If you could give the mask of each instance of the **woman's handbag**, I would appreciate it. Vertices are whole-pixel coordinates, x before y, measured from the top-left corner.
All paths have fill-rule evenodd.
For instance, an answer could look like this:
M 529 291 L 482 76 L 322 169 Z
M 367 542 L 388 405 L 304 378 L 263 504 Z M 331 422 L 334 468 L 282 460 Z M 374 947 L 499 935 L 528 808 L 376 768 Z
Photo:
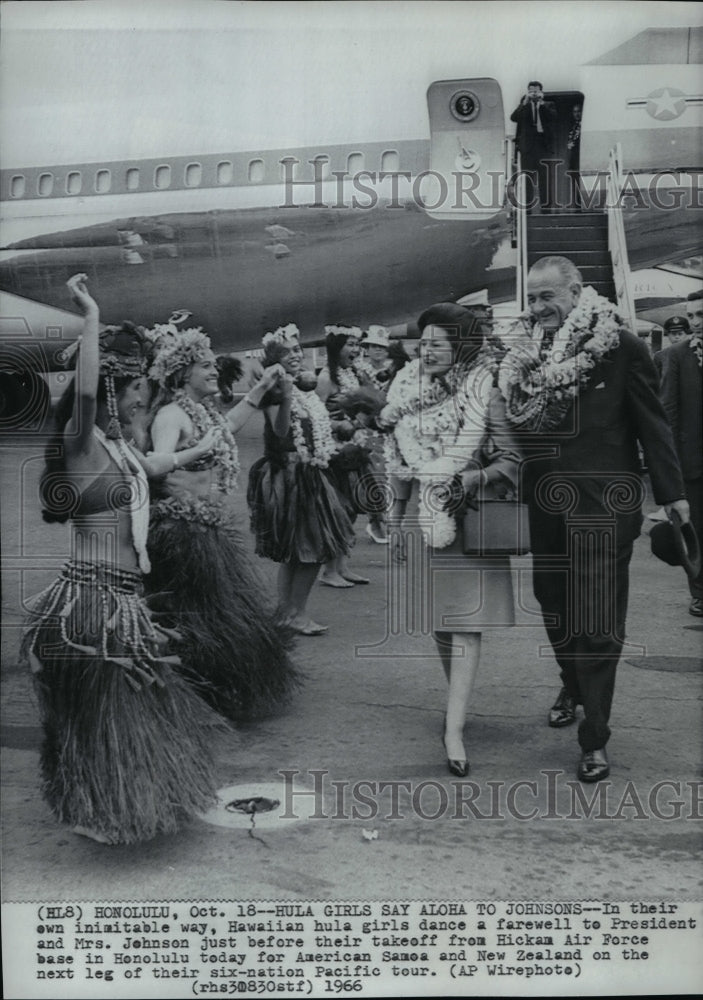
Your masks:
M 469 555 L 524 555 L 530 551 L 530 537 L 527 505 L 519 503 L 514 493 L 507 493 L 502 497 L 488 487 L 478 496 L 470 502 L 463 516 L 463 553 Z

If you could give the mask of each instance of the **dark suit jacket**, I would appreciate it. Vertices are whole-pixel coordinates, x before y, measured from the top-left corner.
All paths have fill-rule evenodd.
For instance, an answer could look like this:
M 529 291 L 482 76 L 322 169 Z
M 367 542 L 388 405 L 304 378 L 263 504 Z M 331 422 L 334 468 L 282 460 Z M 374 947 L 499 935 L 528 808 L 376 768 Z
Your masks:
M 540 120 L 544 131 L 541 135 L 538 131 L 533 121 L 532 105 L 529 101 L 518 106 L 511 115 L 511 120 L 517 124 L 516 135 L 516 144 L 523 157 L 552 155 L 554 151 L 554 134 L 557 115 L 556 106 L 551 102 L 543 102 L 539 108 Z
M 688 341 L 683 341 L 667 349 L 668 361 L 664 368 L 661 391 L 662 401 L 672 429 L 675 444 L 682 467 L 684 479 L 693 480 L 703 476 L 703 422 L 702 373 Z
M 635 539 L 642 524 L 639 441 L 642 446 L 656 501 L 660 506 L 680 498 L 684 495 L 683 482 L 670 428 L 658 392 L 658 378 L 647 346 L 627 331 L 622 331 L 619 349 L 594 369 L 588 386 L 579 393 L 561 425 L 554 431 L 533 436 L 525 453 L 552 449 L 552 456 L 528 458 L 524 468 L 524 483 L 531 506 L 545 513 L 559 513 L 578 518 L 617 520 L 619 542 Z
M 668 352 L 670 348 L 669 346 L 658 351 L 653 354 L 653 361 L 661 382 L 663 377 L 663 373 L 668 360 Z

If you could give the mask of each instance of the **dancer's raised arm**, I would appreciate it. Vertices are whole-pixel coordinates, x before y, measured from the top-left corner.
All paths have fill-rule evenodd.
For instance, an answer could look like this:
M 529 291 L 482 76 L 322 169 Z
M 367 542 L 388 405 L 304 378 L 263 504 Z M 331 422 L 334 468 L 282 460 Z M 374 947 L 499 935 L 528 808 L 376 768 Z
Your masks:
M 71 454 L 84 453 L 88 451 L 91 444 L 97 409 L 97 397 L 99 373 L 99 307 L 87 289 L 87 275 L 82 272 L 71 277 L 67 283 L 73 299 L 83 310 L 84 318 L 83 332 L 78 345 L 75 376 L 75 399 L 73 411 L 64 431 L 64 442 L 67 452 Z

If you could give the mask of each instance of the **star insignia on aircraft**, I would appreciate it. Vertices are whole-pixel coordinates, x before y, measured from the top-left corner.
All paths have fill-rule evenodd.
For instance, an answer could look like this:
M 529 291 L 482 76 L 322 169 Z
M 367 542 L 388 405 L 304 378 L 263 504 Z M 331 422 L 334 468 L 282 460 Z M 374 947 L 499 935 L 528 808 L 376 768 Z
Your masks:
M 680 117 L 689 106 L 700 106 L 703 102 L 703 96 L 686 95 L 675 87 L 665 87 L 654 90 L 644 98 L 627 100 L 627 109 L 638 109 L 643 108 L 647 111 L 648 115 L 658 121 L 665 122 L 674 120 Z
M 685 96 L 681 91 L 674 88 L 661 88 L 654 91 L 647 96 L 647 113 L 657 120 L 664 121 L 676 119 L 685 111 L 687 102 Z

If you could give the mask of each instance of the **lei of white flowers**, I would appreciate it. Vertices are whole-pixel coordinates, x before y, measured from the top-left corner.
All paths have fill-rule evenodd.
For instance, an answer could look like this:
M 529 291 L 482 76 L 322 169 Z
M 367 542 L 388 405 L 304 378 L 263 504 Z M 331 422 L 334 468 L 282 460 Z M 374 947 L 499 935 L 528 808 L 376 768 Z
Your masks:
M 217 432 L 212 452 L 218 472 L 218 487 L 221 492 L 227 493 L 235 487 L 240 469 L 237 444 L 226 418 L 218 411 L 213 400 L 209 396 L 197 403 L 183 389 L 175 391 L 173 401 L 189 416 L 199 440 L 213 427 Z
M 419 498 L 420 523 L 428 526 L 423 532 L 434 547 L 443 548 L 451 544 L 455 538 L 456 524 L 454 515 L 442 509 L 441 494 L 436 493 L 455 475 L 463 470 L 485 433 L 486 413 L 493 386 L 493 376 L 489 365 L 478 363 L 468 369 L 460 365 L 454 366 L 443 379 L 434 379 L 422 372 L 421 361 L 417 358 L 404 366 L 391 385 L 388 394 L 388 403 L 381 412 L 377 422 L 393 430 L 384 440 L 387 472 L 403 480 L 418 479 L 420 483 Z
M 690 336 L 689 342 L 689 346 L 696 356 L 699 368 L 703 366 L 703 334 L 696 332 Z
M 535 326 L 533 339 L 516 345 L 505 357 L 499 371 L 499 386 L 506 401 L 508 417 L 513 424 L 532 430 L 551 430 L 558 426 L 581 387 L 587 384 L 596 365 L 608 354 L 619 346 L 622 321 L 615 305 L 597 293 L 590 285 L 583 289 L 579 301 L 566 318 L 544 358 L 541 354 L 542 328 Z
M 358 378 L 360 383 L 367 382 L 382 390 L 387 386 L 387 380 L 379 379 L 379 375 L 388 374 L 388 370 L 385 366 L 379 369 L 375 369 L 367 358 L 362 356 L 354 360 L 352 367 Z
M 351 368 L 340 368 L 337 369 L 336 381 L 340 388 L 344 392 L 351 392 L 359 388 L 361 383 L 355 371 Z
M 290 422 L 293 439 L 297 452 L 303 463 L 327 469 L 331 457 L 336 452 L 336 445 L 332 433 L 329 415 L 325 405 L 314 390 L 304 392 L 294 385 L 292 391 Z M 313 448 L 312 453 L 306 442 L 302 426 L 302 419 L 309 417 L 311 424 Z

